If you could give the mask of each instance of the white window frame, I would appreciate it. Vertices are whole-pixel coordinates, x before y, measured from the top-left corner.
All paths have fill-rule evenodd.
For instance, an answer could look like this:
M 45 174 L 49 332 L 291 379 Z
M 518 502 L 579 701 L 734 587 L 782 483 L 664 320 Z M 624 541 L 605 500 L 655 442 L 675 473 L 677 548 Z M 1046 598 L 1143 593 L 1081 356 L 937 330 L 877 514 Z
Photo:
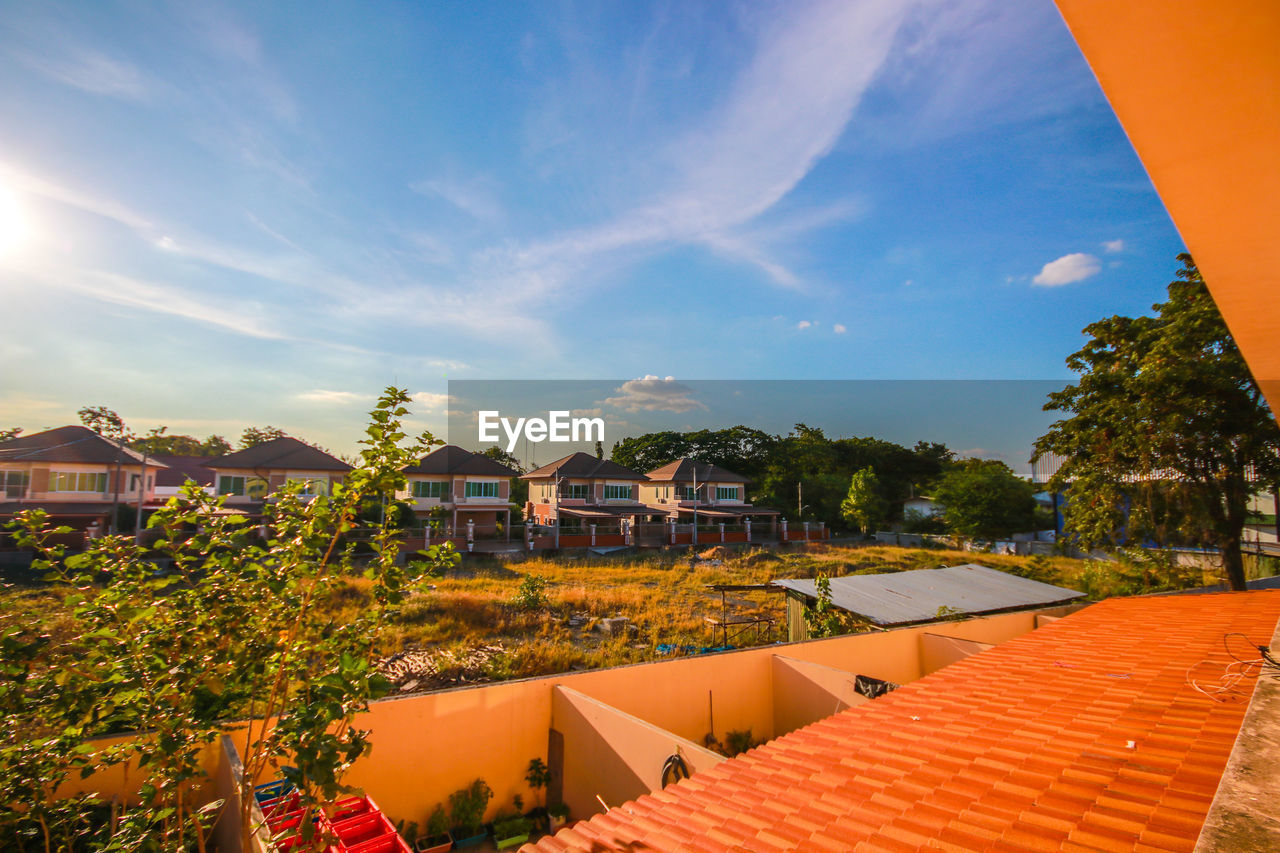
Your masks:
M 716 501 L 740 502 L 741 488 L 736 486 L 722 486 L 716 485 Z
M 448 491 L 448 482 L 436 480 L 413 480 L 411 484 L 411 495 L 416 499 L 433 499 L 442 500 Z
M 606 483 L 603 488 L 603 496 L 604 500 L 623 500 L 630 501 L 632 498 L 632 491 L 631 484 Z M 616 493 L 612 495 L 610 493 L 612 489 Z M 626 494 L 618 494 L 619 490 Z
M 49 492 L 65 493 L 96 494 L 106 494 L 109 485 L 107 472 L 67 471 L 50 471 Z
M 464 484 L 464 497 L 469 500 L 472 499 L 488 499 L 497 500 L 500 496 L 499 480 L 467 480 Z M 478 488 L 473 494 L 473 487 L 484 487 Z

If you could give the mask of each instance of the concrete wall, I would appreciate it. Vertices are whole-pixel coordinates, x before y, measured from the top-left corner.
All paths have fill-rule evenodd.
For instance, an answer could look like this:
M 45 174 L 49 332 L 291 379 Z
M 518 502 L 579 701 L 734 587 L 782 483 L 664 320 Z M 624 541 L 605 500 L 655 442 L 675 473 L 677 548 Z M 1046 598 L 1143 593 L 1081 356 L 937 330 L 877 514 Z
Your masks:
M 920 636 L 922 669 L 928 674 L 978 652 L 991 648 L 992 644 L 932 633 L 925 633 Z M 941 629 L 946 626 L 937 626 Z
M 562 773 L 562 799 L 574 816 L 585 816 L 601 811 L 600 801 L 615 807 L 661 787 L 664 762 L 678 752 L 691 773 L 703 771 L 726 759 L 690 740 L 676 737 L 667 731 L 569 688 L 559 686 L 552 690 L 552 729 L 563 738 L 563 759 L 551 761 L 551 766 Z
M 772 738 L 803 722 L 827 716 L 839 702 L 856 702 L 844 685 L 851 672 L 905 684 L 928 672 L 922 651 L 921 635 L 942 630 L 933 625 L 683 658 L 659 662 L 435 692 L 379 701 L 355 721 L 357 726 L 371 731 L 372 752 L 354 765 L 345 780 L 366 790 L 391 818 L 423 823 L 434 806 L 479 776 L 495 789 L 489 817 L 519 793 L 530 806 L 538 799 L 523 780 L 529 761 L 536 756 L 548 762 L 550 731 L 566 718 L 552 710 L 557 688 L 565 688 L 666 732 L 662 737 L 699 744 L 707 734 L 750 729 L 757 738 Z M 1033 630 L 1036 612 L 1020 612 L 946 623 L 944 632 L 952 638 L 996 644 Z M 136 790 L 138 774 L 111 773 L 79 783 L 78 789 L 110 793 Z M 609 731 L 600 737 L 611 744 L 625 728 L 610 714 Z M 206 770 L 216 774 L 220 750 L 211 744 Z M 566 766 L 576 768 L 570 733 L 565 731 Z M 584 783 L 567 779 L 565 792 L 578 791 Z M 242 732 L 233 735 L 242 756 L 245 752 Z M 578 718 L 588 717 L 577 702 Z

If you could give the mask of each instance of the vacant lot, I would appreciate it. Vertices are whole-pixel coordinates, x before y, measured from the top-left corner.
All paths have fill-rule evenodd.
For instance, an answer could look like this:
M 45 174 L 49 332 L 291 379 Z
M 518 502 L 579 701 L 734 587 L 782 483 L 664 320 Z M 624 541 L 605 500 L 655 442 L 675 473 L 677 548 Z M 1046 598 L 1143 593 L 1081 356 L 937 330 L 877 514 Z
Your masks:
M 1151 566 L 1050 557 L 1013 557 L 940 550 L 816 545 L 790 550 L 702 548 L 695 562 L 687 552 L 536 558 L 507 562 L 491 558 L 468 558 L 445 576 L 429 579 L 386 626 L 382 649 L 385 670 L 403 692 L 660 659 L 720 645 L 723 639 L 707 622 L 722 616 L 720 595 L 707 589 L 711 584 L 756 584 L 779 578 L 898 571 L 974 562 L 1088 593 L 1093 598 L 1198 584 L 1199 572 L 1167 573 Z M 75 629 L 62 604 L 63 589 L 10 587 L 3 594 L 4 624 L 41 624 L 56 639 L 70 640 Z M 771 619 L 775 622 L 730 638 L 730 644 L 741 646 L 785 640 L 782 594 L 752 591 L 728 594 L 728 617 Z M 323 606 L 325 616 L 339 621 L 371 605 L 367 582 L 353 576 Z

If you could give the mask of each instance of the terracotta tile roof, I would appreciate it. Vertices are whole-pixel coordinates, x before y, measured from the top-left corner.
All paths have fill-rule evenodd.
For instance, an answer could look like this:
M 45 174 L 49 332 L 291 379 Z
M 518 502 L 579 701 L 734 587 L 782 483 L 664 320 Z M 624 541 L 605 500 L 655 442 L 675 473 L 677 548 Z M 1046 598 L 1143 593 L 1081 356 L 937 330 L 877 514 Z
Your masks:
M 157 462 L 166 466 L 156 473 L 155 485 L 161 487 L 181 486 L 189 479 L 202 486 L 212 486 L 216 476 L 212 469 L 205 467 L 209 457 L 184 455 L 157 455 L 150 457 L 150 464 L 154 466 Z
M 0 461 L 15 462 L 47 462 L 81 464 L 115 464 L 118 460 L 124 464 L 140 464 L 143 456 L 136 451 L 120 445 L 82 426 L 66 426 L 16 438 L 0 444 Z
M 519 476 L 519 472 L 481 454 L 472 452 L 454 445 L 445 445 L 434 450 L 425 456 L 414 465 L 402 469 L 408 474 L 447 475 L 457 474 L 462 475 L 491 476 L 506 478 L 513 478 Z
M 696 472 L 697 483 L 718 482 L 735 482 L 748 483 L 751 479 L 714 464 L 701 462 L 690 458 L 682 458 L 646 473 L 650 481 L 692 483 Z
M 1017 639 L 976 654 L 886 695 L 792 733 L 687 780 L 578 824 L 538 843 L 536 850 L 770 851 L 791 850 L 1193 850 L 1248 703 L 1218 703 L 1195 691 L 1186 681 L 1190 666 L 1202 677 L 1230 663 L 1223 635 L 1238 630 L 1257 643 L 1269 643 L 1280 614 L 1280 590 L 1217 595 L 1130 598 L 1104 601 Z
M 292 437 L 285 436 L 261 443 L 252 447 L 209 460 L 204 466 L 217 470 L 224 469 L 319 471 L 350 471 L 351 466 L 328 453 Z
M 521 479 L 527 480 L 560 477 L 583 479 L 645 480 L 646 476 L 609 460 L 602 460 L 584 452 L 577 452 L 522 475 Z

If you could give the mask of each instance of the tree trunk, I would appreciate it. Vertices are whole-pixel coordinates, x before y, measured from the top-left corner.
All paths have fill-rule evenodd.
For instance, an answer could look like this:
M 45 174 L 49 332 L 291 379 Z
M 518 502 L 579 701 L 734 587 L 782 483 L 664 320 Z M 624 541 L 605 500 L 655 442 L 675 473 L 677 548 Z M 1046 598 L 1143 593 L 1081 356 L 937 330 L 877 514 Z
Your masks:
M 1247 589 L 1240 538 L 1236 536 L 1229 539 L 1225 539 L 1221 548 L 1221 554 L 1227 582 L 1230 589 L 1234 591 L 1243 591 Z

